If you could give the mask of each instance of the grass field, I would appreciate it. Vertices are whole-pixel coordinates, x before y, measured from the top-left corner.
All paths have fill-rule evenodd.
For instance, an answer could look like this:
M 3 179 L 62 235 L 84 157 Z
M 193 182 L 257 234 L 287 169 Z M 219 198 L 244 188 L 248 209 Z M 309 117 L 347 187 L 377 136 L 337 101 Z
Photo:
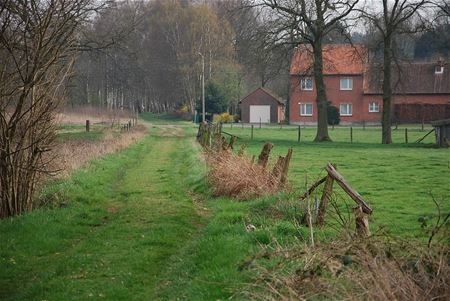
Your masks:
M 342 174 L 361 195 L 369 201 L 374 210 L 372 221 L 378 226 L 383 226 L 392 233 L 408 236 L 420 236 L 424 234 L 417 219 L 421 216 L 434 216 L 438 211 L 432 199 L 432 195 L 439 201 L 445 212 L 450 211 L 450 150 L 436 148 L 433 143 L 434 136 L 430 135 L 421 144 L 405 143 L 401 139 L 405 132 L 401 127 L 393 133 L 394 144 L 390 145 L 380 145 L 381 133 L 380 128 L 363 129 L 353 128 L 353 143 L 349 142 L 349 128 L 330 129 L 330 135 L 334 142 L 330 143 L 311 143 L 315 136 L 315 128 L 301 128 L 301 143 L 297 142 L 298 128 L 284 128 L 274 127 L 254 129 L 254 140 L 250 139 L 251 129 L 225 125 L 223 130 L 241 138 L 239 142 L 247 144 L 247 152 L 251 155 L 258 155 L 263 143 L 270 140 L 274 145 L 273 154 L 284 155 L 289 147 L 293 147 L 294 153 L 289 176 L 294 189 L 304 191 L 306 174 L 310 184 L 325 175 L 324 168 L 328 162 L 335 163 Z M 409 141 L 414 141 L 425 135 L 429 129 L 421 131 L 420 127 L 409 126 Z
M 437 213 L 429 192 L 440 200 L 444 210 L 449 211 L 449 150 L 434 148 L 430 145 L 405 145 L 400 143 L 388 146 L 371 143 L 373 137 L 364 137 L 365 141 L 351 144 L 344 141 L 318 144 L 312 143 L 313 129 L 304 129 L 305 142 L 297 143 L 295 129 L 255 129 L 254 139 L 250 142 L 247 128 L 224 129 L 242 138 L 239 142 L 246 142 L 248 155 L 258 154 L 264 141 L 275 143 L 274 154 L 284 154 L 291 145 L 295 150 L 289 177 L 294 192 L 245 202 L 240 202 L 224 198 L 212 198 L 204 177 L 206 168 L 194 139 L 196 128 L 189 122 L 178 122 L 152 114 L 143 114 L 142 118 L 152 124 L 148 136 L 120 153 L 106 156 L 93 162 L 67 179 L 47 186 L 40 196 L 52 200 L 53 207 L 41 208 L 25 215 L 0 221 L 0 300 L 244 300 L 259 288 L 253 284 L 255 273 L 248 266 L 250 260 L 268 246 L 272 247 L 303 244 L 308 241 L 309 230 L 297 224 L 299 204 L 295 196 L 303 191 L 306 174 L 309 183 L 324 174 L 323 168 L 328 160 L 337 164 L 339 170 L 373 207 L 375 213 L 370 223 L 377 227 L 385 225 L 388 230 L 404 237 L 426 237 L 417 220 L 420 215 Z M 326 227 L 316 232 L 319 242 L 336 232 Z M 341 132 L 343 140 L 347 129 L 335 129 L 333 138 L 338 141 Z M 245 224 L 253 224 L 257 229 L 252 232 L 246 232 Z

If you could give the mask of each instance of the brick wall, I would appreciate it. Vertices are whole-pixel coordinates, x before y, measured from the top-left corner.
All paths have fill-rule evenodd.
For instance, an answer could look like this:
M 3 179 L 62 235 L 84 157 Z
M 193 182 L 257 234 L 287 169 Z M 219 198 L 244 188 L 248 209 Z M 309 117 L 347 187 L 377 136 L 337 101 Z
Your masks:
M 326 85 L 327 96 L 331 103 L 339 109 L 341 103 L 352 103 L 353 108 L 353 112 L 352 116 L 341 116 L 341 124 L 359 123 L 376 124 L 381 122 L 382 102 L 382 96 L 365 94 L 363 90 L 363 78 L 361 74 L 354 76 L 325 76 L 324 80 Z M 398 120 L 398 122 L 409 122 L 414 123 L 422 122 L 422 118 L 426 122 L 433 120 L 450 118 L 450 95 L 440 94 L 430 94 L 428 95 L 397 95 L 393 97 L 392 105 L 393 113 L 393 120 Z M 296 76 L 291 76 L 290 106 L 290 114 L 289 119 L 291 123 L 310 124 L 315 124 L 317 121 L 316 88 L 313 84 L 313 91 L 303 91 L 300 87 L 300 77 Z M 300 103 L 313 103 L 313 116 L 300 116 Z M 353 89 L 350 91 L 340 90 L 340 78 L 353 77 Z M 369 102 L 377 102 L 379 105 L 379 112 L 369 112 Z

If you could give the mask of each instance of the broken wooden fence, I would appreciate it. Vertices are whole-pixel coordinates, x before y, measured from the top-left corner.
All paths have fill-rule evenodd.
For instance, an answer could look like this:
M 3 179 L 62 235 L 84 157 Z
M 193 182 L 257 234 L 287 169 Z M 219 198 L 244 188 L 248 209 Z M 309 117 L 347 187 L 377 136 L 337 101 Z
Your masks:
M 334 182 L 336 182 L 357 205 L 353 210 L 355 216 L 357 233 L 362 236 L 366 236 L 370 235 L 368 218 L 372 213 L 372 209 L 357 191 L 352 188 L 341 174 L 337 170 L 334 164 L 328 163 L 326 167 L 327 175 L 312 185 L 300 199 L 301 200 L 307 199 L 321 184 L 325 183 L 321 198 L 315 223 L 320 226 L 324 224 L 325 220 L 325 214 L 332 195 Z M 221 123 L 215 124 L 205 122 L 200 124 L 197 136 L 197 140 L 203 147 L 209 151 L 229 151 L 233 149 L 238 137 L 222 131 L 222 127 Z M 292 149 L 290 147 L 286 156 L 279 156 L 270 174 L 274 182 L 278 184 L 281 189 L 287 184 L 289 166 L 292 156 Z M 273 144 L 269 143 L 265 143 L 258 157 L 256 164 L 266 171 L 269 162 L 270 154 L 273 148 Z M 241 144 L 238 156 L 244 155 L 245 144 Z M 228 143 L 222 133 L 231 136 Z M 252 163 L 255 164 L 255 156 L 253 156 Z
M 203 147 L 209 151 L 225 151 L 233 150 L 236 142 L 239 137 L 226 132 L 222 130 L 222 124 L 220 123 L 213 124 L 213 123 L 204 122 L 200 123 L 197 135 L 197 140 Z M 293 150 L 290 147 L 286 156 L 279 156 L 271 172 L 269 173 L 272 178 L 274 183 L 278 182 L 279 187 L 285 187 L 288 181 L 288 172 Z M 258 157 L 257 164 L 265 170 L 267 167 L 273 146 L 271 143 L 265 143 Z M 243 156 L 246 145 L 242 143 L 238 152 L 238 156 Z M 227 135 L 230 136 L 229 143 L 223 135 Z M 253 156 L 252 163 L 255 161 L 255 156 Z
M 338 172 L 333 164 L 328 163 L 326 167 L 327 175 L 312 185 L 300 198 L 300 200 L 304 200 L 310 196 L 314 190 L 318 188 L 321 184 L 325 182 L 323 192 L 321 197 L 316 220 L 316 224 L 320 226 L 324 224 L 326 210 L 331 197 L 334 183 L 335 182 L 345 191 L 348 196 L 354 200 L 357 205 L 353 210 L 355 215 L 357 233 L 363 236 L 367 236 L 370 234 L 369 229 L 368 217 L 372 214 L 373 210 L 371 208 L 358 192 L 351 187 L 342 175 Z

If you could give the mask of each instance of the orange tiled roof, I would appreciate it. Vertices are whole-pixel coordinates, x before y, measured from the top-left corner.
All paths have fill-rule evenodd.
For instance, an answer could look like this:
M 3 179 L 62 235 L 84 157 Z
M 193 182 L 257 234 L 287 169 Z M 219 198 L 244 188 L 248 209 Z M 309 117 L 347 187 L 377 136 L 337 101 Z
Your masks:
M 322 51 L 323 55 L 323 59 L 324 75 L 335 75 L 340 74 L 345 75 L 356 74 L 360 74 L 364 73 L 368 55 L 367 49 L 362 45 L 338 44 L 328 44 L 324 46 Z M 294 53 L 291 64 L 290 72 L 292 75 L 303 74 L 312 74 L 313 64 L 313 56 L 311 47 L 303 44 L 298 46 Z

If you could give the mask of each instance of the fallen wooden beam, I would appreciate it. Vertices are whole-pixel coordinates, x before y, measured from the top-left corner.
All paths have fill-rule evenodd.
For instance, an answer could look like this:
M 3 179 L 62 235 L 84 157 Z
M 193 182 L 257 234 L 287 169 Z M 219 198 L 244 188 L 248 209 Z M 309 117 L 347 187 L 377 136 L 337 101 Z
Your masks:
M 364 200 L 359 193 L 350 186 L 346 181 L 342 175 L 340 175 L 331 163 L 328 163 L 326 169 L 329 175 L 333 177 L 334 179 L 349 196 L 361 207 L 363 212 L 367 214 L 371 214 L 373 210 L 370 207 Z

